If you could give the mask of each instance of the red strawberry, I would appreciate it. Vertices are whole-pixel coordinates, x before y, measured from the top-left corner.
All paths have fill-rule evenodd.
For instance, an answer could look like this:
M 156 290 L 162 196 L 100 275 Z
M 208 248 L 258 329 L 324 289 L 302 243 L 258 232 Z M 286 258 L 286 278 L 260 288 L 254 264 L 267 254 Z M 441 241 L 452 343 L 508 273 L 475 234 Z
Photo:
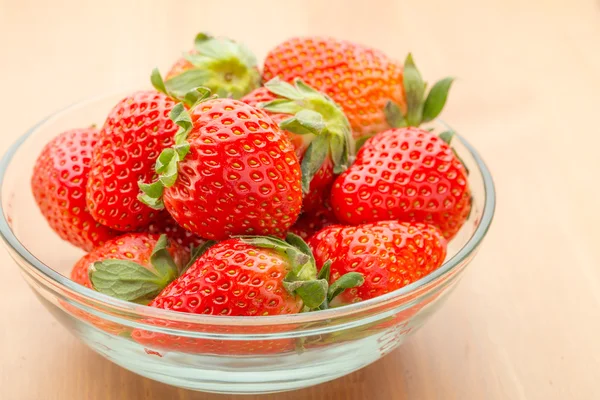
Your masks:
M 287 138 L 263 111 L 236 100 L 234 99 L 203 99 L 188 113 L 180 103 L 171 114 L 174 121 L 181 126 L 176 138 L 176 145 L 164 151 L 157 162 L 158 182 L 139 185 L 145 193 L 144 200 L 157 209 L 166 208 L 178 224 L 187 230 L 207 239 L 223 240 L 233 235 L 248 234 L 283 235 L 296 220 L 301 208 L 300 166 L 291 144 Z
M 176 93 L 183 97 L 183 95 L 196 87 L 202 86 L 210 89 L 221 97 L 232 97 L 238 99 L 259 86 L 261 78 L 257 66 L 255 55 L 243 45 L 226 38 L 216 38 L 200 32 L 196 37 L 194 50 L 186 54 L 173 65 L 166 78 L 166 86 L 169 91 Z
M 340 223 L 336 219 L 328 200 L 326 200 L 319 209 L 301 214 L 297 221 L 290 229 L 291 232 L 301 237 L 302 239 L 307 240 L 311 237 L 318 231 L 327 226 Z
M 387 128 L 384 106 L 390 101 L 396 104 L 395 108 L 407 112 L 408 125 L 417 125 L 423 120 L 433 119 L 441 110 L 452 80 L 448 79 L 441 81 L 432 88 L 431 100 L 423 101 L 425 87 L 423 83 L 418 87 L 416 75 L 420 78 L 409 55 L 407 62 L 410 70 L 405 73 L 401 64 L 377 50 L 353 43 L 326 37 L 301 37 L 287 40 L 279 45 L 267 55 L 264 65 L 263 77 L 265 81 L 278 77 L 290 83 L 295 78 L 301 78 L 309 85 L 327 94 L 344 109 L 356 137 L 374 134 Z M 436 103 L 429 106 L 427 102 Z
M 201 247 L 206 241 L 198 236 L 182 228 L 168 213 L 164 212 L 156 221 L 152 222 L 149 226 L 144 228 L 143 230 L 154 234 L 166 234 L 169 240 L 173 241 L 185 249 L 189 249 Z
M 100 133 L 100 138 L 94 150 L 87 190 L 87 205 L 93 217 L 102 224 L 121 231 L 130 231 L 147 225 L 157 217 L 158 213 L 138 200 L 139 191 L 138 181 L 150 181 L 155 178 L 154 164 L 162 150 L 173 145 L 173 139 L 178 128 L 168 116 L 175 103 L 164 94 L 154 91 L 139 91 L 121 100 L 110 113 Z
M 92 150 L 98 138 L 98 130 L 94 127 L 80 129 L 74 129 L 63 133 L 55 138 L 44 147 L 36 162 L 31 182 L 33 195 L 42 213 L 51 227 L 60 237 L 76 246 L 88 251 L 117 235 L 114 231 L 96 222 L 89 213 L 86 206 L 85 193 L 92 154 Z
M 288 132 L 291 137 L 303 136 L 301 144 L 295 150 L 301 162 L 303 191 L 305 195 L 303 203 L 303 210 L 307 212 L 314 211 L 322 206 L 323 199 L 327 198 L 335 174 L 343 172 L 349 166 L 349 158 L 354 152 L 354 144 L 349 123 L 342 111 L 330 98 L 306 85 L 301 80 L 297 79 L 294 86 L 274 78 L 265 84 L 265 88 L 278 97 L 266 103 L 262 102 L 257 105 L 273 115 L 281 128 Z M 285 119 L 281 115 L 288 115 Z
M 165 238 L 158 235 L 146 234 L 126 234 L 120 237 L 112 239 L 80 259 L 75 265 L 71 273 L 71 280 L 89 288 L 94 288 L 90 279 L 90 267 L 93 265 L 103 269 L 102 262 L 112 263 L 108 271 L 103 270 L 102 273 L 112 279 L 100 279 L 100 283 L 105 283 L 99 288 L 101 292 L 131 301 L 147 302 L 162 288 L 173 279 L 189 260 L 189 253 L 176 244 L 171 244 L 165 251 L 166 242 Z M 81 320 L 86 321 L 102 331 L 115 335 L 125 334 L 131 331 L 129 327 L 104 319 L 61 300 L 60 302 L 66 310 Z M 119 295 L 115 295 L 114 290 L 110 290 L 116 281 L 118 274 L 111 276 L 111 271 L 122 273 L 130 263 L 135 267 L 129 268 L 130 276 L 136 276 L 132 273 L 140 274 L 140 270 L 148 269 L 141 274 L 147 279 L 144 283 L 145 287 L 138 286 L 132 290 L 126 286 L 121 287 L 129 290 L 119 291 Z M 115 265 L 115 260 L 119 260 L 126 265 Z M 133 293 L 137 289 L 138 293 L 131 296 L 122 296 Z M 152 278 L 153 282 L 148 282 L 148 277 Z M 139 289 L 147 289 L 145 292 Z
M 298 237 L 290 235 L 287 242 L 269 237 L 252 236 L 230 239 L 214 245 L 198 258 L 187 271 L 172 283 L 151 302 L 150 306 L 174 311 L 198 314 L 237 316 L 257 316 L 295 314 L 305 309 L 316 309 L 324 302 L 328 294 L 327 281 L 318 278 L 314 260 L 307 245 Z M 257 341 L 244 346 L 242 341 L 221 341 L 198 339 L 189 339 L 140 330 L 135 330 L 131 336 L 142 345 L 180 351 L 225 354 L 250 354 L 278 352 L 293 349 L 292 339 L 282 340 Z M 245 327 L 238 329 L 213 327 L 209 330 L 225 333 L 265 333 L 264 327 Z M 272 332 L 286 327 L 266 328 Z M 158 325 L 165 325 L 157 320 Z
M 128 233 L 110 240 L 81 258 L 75 265 L 71 273 L 71 279 L 82 285 L 121 299 L 132 301 L 150 300 L 162 290 L 169 283 L 178 276 L 190 259 L 190 252 L 175 243 L 169 243 L 165 235 L 161 235 L 145 233 Z M 141 274 L 143 278 L 153 278 L 152 282 L 147 281 L 143 287 L 132 285 L 128 282 L 117 287 L 113 284 L 126 274 L 127 278 L 131 278 Z M 92 267 L 93 273 L 89 274 Z
M 362 223 L 393 219 L 397 220 L 422 222 L 432 224 L 441 229 L 445 238 L 450 239 L 455 235 L 467 219 L 471 206 L 469 189 L 466 169 L 448 144 L 434 134 L 424 130 L 410 127 L 385 131 L 368 140 L 358 153 L 354 164 L 336 179 L 331 194 L 331 204 L 338 219 L 342 222 L 355 225 Z
M 212 246 L 178 279 L 170 285 L 153 300 L 149 306 L 183 312 L 201 314 L 239 316 L 275 315 L 299 313 L 302 309 L 303 303 L 301 297 L 288 293 L 283 284 L 288 272 L 298 267 L 285 252 L 293 247 L 280 240 L 263 238 L 267 245 L 272 244 L 276 249 L 262 247 L 254 244 L 257 239 L 244 239 L 236 238 L 224 241 Z M 316 279 L 316 269 L 313 263 L 305 280 Z
M 312 249 L 318 267 L 322 268 L 330 260 L 330 281 L 331 285 L 349 272 L 358 272 L 364 275 L 365 283 L 361 286 L 347 291 L 340 296 L 341 303 L 350 303 L 370 299 L 401 288 L 427 275 L 442 265 L 446 254 L 446 241 L 437 228 L 426 224 L 386 221 L 373 224 L 345 227 L 337 225 L 326 227 L 310 239 L 309 244 Z

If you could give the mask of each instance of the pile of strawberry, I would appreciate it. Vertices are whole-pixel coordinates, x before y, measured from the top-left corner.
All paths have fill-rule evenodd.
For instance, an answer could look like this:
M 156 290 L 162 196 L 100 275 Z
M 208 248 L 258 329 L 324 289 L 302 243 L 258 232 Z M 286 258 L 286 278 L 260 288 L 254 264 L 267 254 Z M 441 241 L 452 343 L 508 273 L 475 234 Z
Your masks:
M 132 93 L 116 104 L 99 129 L 93 126 L 66 131 L 47 144 L 37 160 L 32 180 L 33 195 L 47 222 L 62 238 L 88 252 L 72 269 L 73 281 L 120 299 L 181 312 L 235 316 L 279 315 L 319 310 L 373 298 L 408 285 L 437 269 L 444 262 L 447 241 L 453 238 L 468 217 L 471 205 L 467 171 L 450 146 L 451 131 L 439 136 L 417 126 L 436 118 L 445 103 L 452 79 L 439 80 L 426 94 L 426 86 L 410 55 L 403 64 L 372 48 L 329 38 L 306 37 L 287 40 L 269 52 L 261 71 L 252 52 L 236 41 L 198 34 L 194 49 L 177 61 L 164 79 L 155 69 L 151 78 L 154 89 Z

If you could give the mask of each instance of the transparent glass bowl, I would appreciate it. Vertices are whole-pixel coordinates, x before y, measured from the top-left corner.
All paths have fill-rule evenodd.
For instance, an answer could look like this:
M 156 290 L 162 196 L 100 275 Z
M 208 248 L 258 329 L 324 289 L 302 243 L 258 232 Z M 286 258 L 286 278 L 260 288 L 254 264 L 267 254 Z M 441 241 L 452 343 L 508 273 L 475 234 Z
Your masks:
M 123 96 L 114 95 L 78 103 L 53 115 L 32 128 L 10 148 L 0 163 L 1 202 L 0 231 L 9 252 L 21 269 L 23 275 L 42 303 L 62 324 L 94 350 L 121 366 L 146 377 L 187 389 L 226 393 L 263 393 L 298 389 L 337 378 L 366 366 L 393 350 L 412 334 L 439 308 L 475 254 L 491 223 L 495 204 L 494 186 L 489 171 L 475 150 L 461 137 L 452 144 L 471 172 L 469 178 L 473 197 L 473 210 L 468 220 L 450 246 L 448 256 L 442 267 L 417 282 L 384 296 L 345 307 L 318 312 L 283 316 L 253 317 L 227 317 L 195 315 L 155 309 L 110 298 L 72 282 L 67 277 L 73 264 L 83 254 L 80 250 L 63 241 L 50 229 L 35 205 L 30 189 L 30 179 L 35 159 L 45 144 L 62 131 L 95 123 L 101 125 L 108 112 Z M 133 338 L 146 337 L 150 334 L 160 334 L 165 341 L 141 344 Z M 437 130 L 447 129 L 443 123 L 437 121 L 432 127 Z

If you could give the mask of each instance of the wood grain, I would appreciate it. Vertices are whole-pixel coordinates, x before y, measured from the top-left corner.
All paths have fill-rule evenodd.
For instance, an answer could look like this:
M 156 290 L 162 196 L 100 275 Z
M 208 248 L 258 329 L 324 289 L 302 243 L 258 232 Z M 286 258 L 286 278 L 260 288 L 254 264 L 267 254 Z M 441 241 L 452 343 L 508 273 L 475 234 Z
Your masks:
M 600 2 L 589 0 L 499 0 L 415 1 L 371 0 L 367 2 L 332 0 L 226 2 L 108 1 L 89 3 L 71 0 L 49 2 L 0 0 L 1 152 L 37 120 L 63 106 L 95 94 L 146 86 L 148 73 L 156 64 L 164 70 L 188 46 L 196 30 L 206 30 L 244 40 L 262 58 L 269 48 L 288 36 L 313 33 L 333 35 L 373 45 L 400 58 L 411 49 L 425 76 L 440 77 L 448 72 L 458 77 L 444 116 L 479 149 L 493 171 L 498 191 L 498 206 L 494 225 L 479 254 L 452 297 L 428 324 L 402 347 L 374 365 L 339 380 L 297 392 L 260 397 L 266 399 L 545 399 L 595 399 L 600 397 L 600 254 L 597 250 L 600 220 L 600 133 L 597 119 L 600 106 Z M 54 321 L 26 286 L 8 255 L 2 250 L 0 289 L 0 398 L 9 400 L 92 399 L 223 399 L 231 398 L 180 390 L 136 376 L 95 355 Z

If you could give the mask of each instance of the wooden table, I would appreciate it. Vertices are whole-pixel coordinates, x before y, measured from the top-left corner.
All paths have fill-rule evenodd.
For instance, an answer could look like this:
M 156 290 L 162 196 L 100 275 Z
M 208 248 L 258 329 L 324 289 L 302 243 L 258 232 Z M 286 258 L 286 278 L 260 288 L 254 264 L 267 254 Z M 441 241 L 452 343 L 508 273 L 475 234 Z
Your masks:
M 444 116 L 479 149 L 493 172 L 499 193 L 496 220 L 477 258 L 444 308 L 418 333 L 401 348 L 375 364 L 342 379 L 302 391 L 263 397 L 270 399 L 600 399 L 600 256 L 598 250 L 600 217 L 600 3 L 596 0 L 505 0 L 409 1 L 377 0 L 351 2 L 342 0 L 266 1 L 106 1 L 90 3 L 72 0 L 45 2 L 0 0 L 1 151 L 40 118 L 74 101 L 100 93 L 145 86 L 150 69 L 156 64 L 164 70 L 187 47 L 198 29 L 242 39 L 262 57 L 270 47 L 287 36 L 313 33 L 334 35 L 374 45 L 400 58 L 411 49 L 425 76 L 436 78 L 448 73 L 458 77 Z M 8 400 L 93 399 L 226 399 L 231 397 L 182 391 L 132 374 L 101 358 L 72 337 L 44 310 L 27 287 L 7 254 L 1 251 L 2 275 L 0 282 L 0 398 Z

